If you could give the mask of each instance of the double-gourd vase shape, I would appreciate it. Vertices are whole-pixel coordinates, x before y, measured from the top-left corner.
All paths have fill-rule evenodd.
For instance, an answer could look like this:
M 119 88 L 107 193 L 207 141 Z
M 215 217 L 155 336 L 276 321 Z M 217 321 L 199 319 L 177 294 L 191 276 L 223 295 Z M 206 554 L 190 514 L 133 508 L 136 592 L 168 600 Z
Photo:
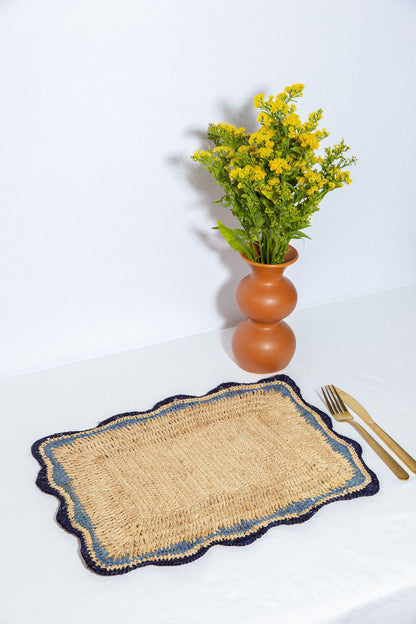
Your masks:
M 251 269 L 251 274 L 242 279 L 236 288 L 236 302 L 240 310 L 247 318 L 238 325 L 234 332 L 232 340 L 232 349 L 237 363 L 242 369 L 256 373 L 270 373 L 279 371 L 287 366 L 295 353 L 296 345 L 296 339 L 294 333 L 290 327 L 283 319 L 293 311 L 297 302 L 297 292 L 292 282 L 283 275 L 285 269 L 298 259 L 298 252 L 290 244 L 283 263 L 275 265 L 260 264 L 249 260 L 241 254 L 242 258 L 248 263 Z

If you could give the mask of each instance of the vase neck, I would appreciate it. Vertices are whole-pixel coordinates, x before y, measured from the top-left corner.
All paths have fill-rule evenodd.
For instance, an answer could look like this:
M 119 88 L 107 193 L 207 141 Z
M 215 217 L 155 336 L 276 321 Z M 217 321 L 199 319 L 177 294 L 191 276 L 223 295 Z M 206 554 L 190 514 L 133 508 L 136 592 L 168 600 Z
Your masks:
M 250 263 L 250 266 L 253 276 L 260 278 L 263 280 L 276 280 L 282 277 L 286 266 L 276 265 L 263 265 L 252 263 Z
M 283 262 L 279 264 L 265 264 L 254 262 L 250 260 L 242 254 L 239 255 L 249 264 L 254 276 L 260 277 L 263 279 L 277 279 L 283 275 L 284 270 L 298 259 L 298 253 L 296 249 L 290 245 L 289 245 L 286 253 Z

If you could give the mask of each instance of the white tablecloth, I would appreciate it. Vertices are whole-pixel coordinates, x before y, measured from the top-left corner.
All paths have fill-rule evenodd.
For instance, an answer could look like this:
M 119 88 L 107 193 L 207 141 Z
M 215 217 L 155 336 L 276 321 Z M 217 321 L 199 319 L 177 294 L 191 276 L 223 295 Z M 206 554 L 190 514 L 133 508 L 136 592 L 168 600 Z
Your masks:
M 55 522 L 58 501 L 35 487 L 38 465 L 30 453 L 31 442 L 54 432 L 86 429 L 117 413 L 151 408 L 155 402 L 177 393 L 200 395 L 224 381 L 249 381 L 261 378 L 240 370 L 229 356 L 231 330 L 224 330 L 0 382 L 2 413 L 2 502 L 0 623 L 9 624 L 95 622 L 106 623 L 204 624 L 416 624 L 416 474 L 406 482 L 399 481 L 364 442 L 364 460 L 379 476 L 380 492 L 372 497 L 334 503 L 324 507 L 304 524 L 272 528 L 266 535 L 245 547 L 215 546 L 196 562 L 176 567 L 145 567 L 117 577 L 99 577 L 85 568 L 79 555 L 77 540 Z M 289 320 L 297 336 L 297 352 L 286 372 L 300 387 L 305 400 L 322 408 L 318 392 L 321 385 L 333 382 L 360 400 L 383 428 L 416 457 L 416 399 L 415 395 L 416 349 L 416 285 L 295 313 Z M 347 423 L 336 423 L 335 430 L 358 440 L 359 436 Z

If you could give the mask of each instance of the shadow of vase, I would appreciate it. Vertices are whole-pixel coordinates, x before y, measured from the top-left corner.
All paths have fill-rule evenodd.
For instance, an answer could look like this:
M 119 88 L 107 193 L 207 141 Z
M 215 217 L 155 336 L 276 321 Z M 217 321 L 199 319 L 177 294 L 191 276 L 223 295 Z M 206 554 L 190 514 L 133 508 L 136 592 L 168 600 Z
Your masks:
M 235 294 L 236 288 L 239 282 L 248 272 L 238 253 L 229 247 L 220 247 L 217 237 L 214 243 L 212 236 L 205 231 L 194 229 L 195 235 L 207 246 L 211 249 L 215 250 L 216 255 L 220 258 L 221 262 L 226 268 L 227 278 L 218 289 L 215 300 L 216 308 L 222 319 L 222 329 L 234 327 L 241 321 L 243 317 L 236 304 L 235 299 Z M 230 332 L 223 332 L 221 336 L 222 346 L 227 353 L 234 361 L 234 357 L 231 347 L 231 339 Z M 227 220 L 220 217 L 230 227 L 238 227 L 229 219 Z
M 216 308 L 222 319 L 222 329 L 234 327 L 244 318 L 235 303 L 235 291 L 238 283 L 248 272 L 247 268 L 237 252 L 228 245 L 219 232 L 210 231 L 194 228 L 193 233 L 200 242 L 214 252 L 226 269 L 227 279 L 220 287 L 216 296 Z M 210 173 L 186 156 L 180 154 L 169 156 L 168 161 L 169 165 L 178 169 L 195 192 L 197 200 L 192 206 L 192 210 L 198 208 L 208 213 L 208 218 L 214 228 L 218 219 L 228 227 L 235 228 L 242 228 L 229 209 L 225 209 L 216 203 L 223 195 L 222 189 L 214 181 Z M 250 132 L 254 131 L 256 125 L 255 114 L 251 98 L 248 103 L 240 109 L 234 109 L 223 101 L 219 102 L 220 118 L 237 127 L 244 127 Z M 197 150 L 206 149 L 210 143 L 206 136 L 206 130 L 191 128 L 185 134 L 197 139 L 199 143 Z M 230 332 L 222 332 L 221 338 L 224 349 L 232 360 L 236 361 L 231 348 L 231 337 Z

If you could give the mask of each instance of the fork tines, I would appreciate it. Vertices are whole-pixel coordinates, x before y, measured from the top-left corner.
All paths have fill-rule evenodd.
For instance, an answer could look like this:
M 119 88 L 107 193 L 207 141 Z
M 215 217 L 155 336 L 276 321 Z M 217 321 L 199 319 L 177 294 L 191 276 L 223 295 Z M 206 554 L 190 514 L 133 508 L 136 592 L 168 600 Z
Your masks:
M 348 411 L 340 396 L 337 391 L 333 385 L 327 385 L 321 388 L 326 402 L 329 409 L 333 415 L 337 413 Z

